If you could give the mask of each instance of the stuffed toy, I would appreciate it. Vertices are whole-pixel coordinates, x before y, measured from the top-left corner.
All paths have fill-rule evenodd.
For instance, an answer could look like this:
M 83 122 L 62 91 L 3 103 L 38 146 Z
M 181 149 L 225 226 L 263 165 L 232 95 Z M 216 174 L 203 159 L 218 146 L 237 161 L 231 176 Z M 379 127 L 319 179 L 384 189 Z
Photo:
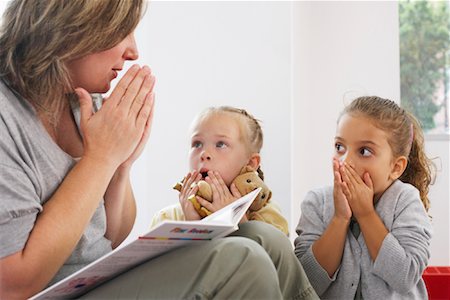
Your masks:
M 245 166 L 240 172 L 240 173 L 233 181 L 241 195 L 246 195 L 259 187 L 263 187 L 261 191 L 250 206 L 249 211 L 257 211 L 266 205 L 270 200 L 272 193 L 262 179 L 258 175 L 257 171 L 249 166 Z M 198 191 L 195 195 L 191 195 L 188 199 L 202 218 L 211 214 L 211 212 L 200 204 L 197 200 L 196 196 L 199 196 L 212 203 L 212 190 L 209 184 L 206 181 L 202 180 L 197 183 L 198 187 Z M 181 192 L 182 183 L 177 183 L 173 188 Z

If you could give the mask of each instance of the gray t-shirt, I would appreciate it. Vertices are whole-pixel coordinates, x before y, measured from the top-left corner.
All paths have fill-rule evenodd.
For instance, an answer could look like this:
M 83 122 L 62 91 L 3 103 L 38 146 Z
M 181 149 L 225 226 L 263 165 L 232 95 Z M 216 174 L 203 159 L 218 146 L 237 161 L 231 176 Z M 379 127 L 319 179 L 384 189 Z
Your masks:
M 0 80 L 0 239 L 0 257 L 6 257 L 23 249 L 38 215 L 43 209 L 43 205 L 52 195 L 75 164 L 75 160 L 61 149 L 50 137 L 36 115 L 34 108 L 26 101 L 9 89 L 4 82 Z M 104 237 L 106 229 L 106 216 L 103 200 L 101 202 L 72 254 L 64 264 L 53 279 L 50 284 L 57 282 L 102 256 L 111 251 L 111 242 Z

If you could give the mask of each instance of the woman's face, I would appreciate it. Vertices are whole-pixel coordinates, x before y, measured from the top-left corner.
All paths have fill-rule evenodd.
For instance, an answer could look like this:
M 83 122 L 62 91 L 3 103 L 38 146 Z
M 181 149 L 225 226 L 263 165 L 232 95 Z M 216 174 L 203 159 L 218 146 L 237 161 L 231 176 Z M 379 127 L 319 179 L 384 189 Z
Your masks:
M 117 77 L 119 71 L 121 71 L 126 60 L 136 60 L 138 57 L 138 53 L 133 32 L 122 41 L 110 49 L 87 55 L 69 62 L 67 65 L 74 87 L 82 87 L 90 93 L 104 93 L 109 90 L 111 81 Z

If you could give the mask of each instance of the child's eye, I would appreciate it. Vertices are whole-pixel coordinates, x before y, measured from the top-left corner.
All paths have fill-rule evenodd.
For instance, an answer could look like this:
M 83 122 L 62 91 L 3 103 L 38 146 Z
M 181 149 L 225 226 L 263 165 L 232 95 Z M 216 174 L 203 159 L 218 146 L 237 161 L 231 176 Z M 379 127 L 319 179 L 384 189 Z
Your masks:
M 227 146 L 224 142 L 220 141 L 216 143 L 216 147 L 219 148 L 225 148 Z
M 359 150 L 360 154 L 364 157 L 367 157 L 372 155 L 372 151 L 367 148 L 362 148 Z
M 342 154 L 346 152 L 345 148 L 342 144 L 336 143 L 335 144 L 335 149 L 337 153 Z
M 193 141 L 191 145 L 192 148 L 200 148 L 202 147 L 202 143 L 199 141 Z

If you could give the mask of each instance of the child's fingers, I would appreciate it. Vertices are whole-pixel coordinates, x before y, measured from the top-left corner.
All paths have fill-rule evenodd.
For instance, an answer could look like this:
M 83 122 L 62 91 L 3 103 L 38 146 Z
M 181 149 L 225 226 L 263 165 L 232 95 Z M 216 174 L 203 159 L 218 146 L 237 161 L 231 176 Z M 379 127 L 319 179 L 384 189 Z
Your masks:
M 209 175 L 209 172 L 208 175 L 205 179 L 205 180 L 210 186 L 212 191 L 212 195 L 213 201 L 219 199 L 221 195 L 218 189 L 211 176 L 213 175 Z
M 334 182 L 335 186 L 340 184 L 342 182 L 342 178 L 341 173 L 337 170 L 333 172 L 334 176 Z
M 198 185 L 193 186 L 190 190 L 189 194 L 188 192 L 188 197 L 192 195 L 195 195 L 198 191 L 199 188 Z
M 191 187 L 194 183 L 198 183 L 198 181 L 202 178 L 201 174 L 197 171 L 195 171 L 192 177 L 191 176 L 189 183 L 188 181 L 188 186 Z
M 340 167 L 340 174 L 342 179 L 342 183 L 343 182 L 347 183 L 347 187 L 350 183 L 351 185 L 351 179 L 349 177 L 348 171 L 345 165 L 345 164 Z
M 186 199 L 190 194 L 191 196 L 193 188 L 192 184 L 199 180 L 200 175 L 201 176 L 198 172 L 199 171 L 193 171 L 192 173 L 188 173 L 188 174 L 183 182 L 183 188 L 182 186 L 183 195 Z
M 351 200 L 351 192 L 347 183 L 345 181 L 341 183 L 340 186 L 343 193 L 348 200 Z
M 214 174 L 218 184 L 221 190 L 222 195 L 225 196 L 230 193 L 230 192 L 227 186 L 220 175 L 216 170 L 214 173 Z
M 340 173 L 339 166 L 339 161 L 334 157 L 333 156 L 332 162 L 334 182 L 334 188 L 338 189 L 339 191 L 340 187 L 340 183 L 342 182 L 342 177 Z
M 337 158 L 333 157 L 332 160 L 332 166 L 334 171 L 337 171 L 339 168 L 339 160 Z
M 185 187 L 187 182 L 192 175 L 194 171 L 193 172 L 189 172 L 185 177 L 182 182 L 183 186 L 183 188 Z
M 373 190 L 373 182 L 372 182 L 370 174 L 367 172 L 363 174 L 364 178 L 364 182 L 370 190 Z
M 195 186 L 187 187 L 181 195 L 180 200 L 181 198 L 183 202 L 187 201 L 187 200 L 191 195 L 195 195 L 196 194 L 198 190 L 198 186 L 196 184 Z
M 204 207 L 210 211 L 213 212 L 217 210 L 215 209 L 213 204 L 210 202 L 199 196 L 196 196 L 196 198 L 200 205 Z
M 187 205 L 188 199 L 191 193 L 195 193 L 194 194 L 197 192 L 193 189 L 186 189 L 181 193 L 179 195 L 179 201 L 182 206 L 183 206 Z
M 225 196 L 224 185 L 223 180 L 221 181 L 220 182 L 219 177 L 220 177 L 217 172 L 210 171 L 209 170 L 207 179 L 208 179 L 208 177 L 210 182 L 207 183 L 210 183 L 212 187 L 212 189 L 216 191 L 216 195 L 221 199 Z
M 241 198 L 242 196 L 238 189 L 237 188 L 235 184 L 236 183 L 232 183 L 230 187 L 231 192 L 233 196 L 237 198 Z
M 348 171 L 349 176 L 353 181 L 354 182 L 358 184 L 362 184 L 363 182 L 363 180 L 361 178 L 354 169 L 353 167 L 345 163 L 346 170 Z
M 184 192 L 189 188 L 190 184 L 190 183 L 192 179 L 191 179 L 195 171 L 193 173 L 189 172 L 185 177 L 182 183 L 182 192 Z

